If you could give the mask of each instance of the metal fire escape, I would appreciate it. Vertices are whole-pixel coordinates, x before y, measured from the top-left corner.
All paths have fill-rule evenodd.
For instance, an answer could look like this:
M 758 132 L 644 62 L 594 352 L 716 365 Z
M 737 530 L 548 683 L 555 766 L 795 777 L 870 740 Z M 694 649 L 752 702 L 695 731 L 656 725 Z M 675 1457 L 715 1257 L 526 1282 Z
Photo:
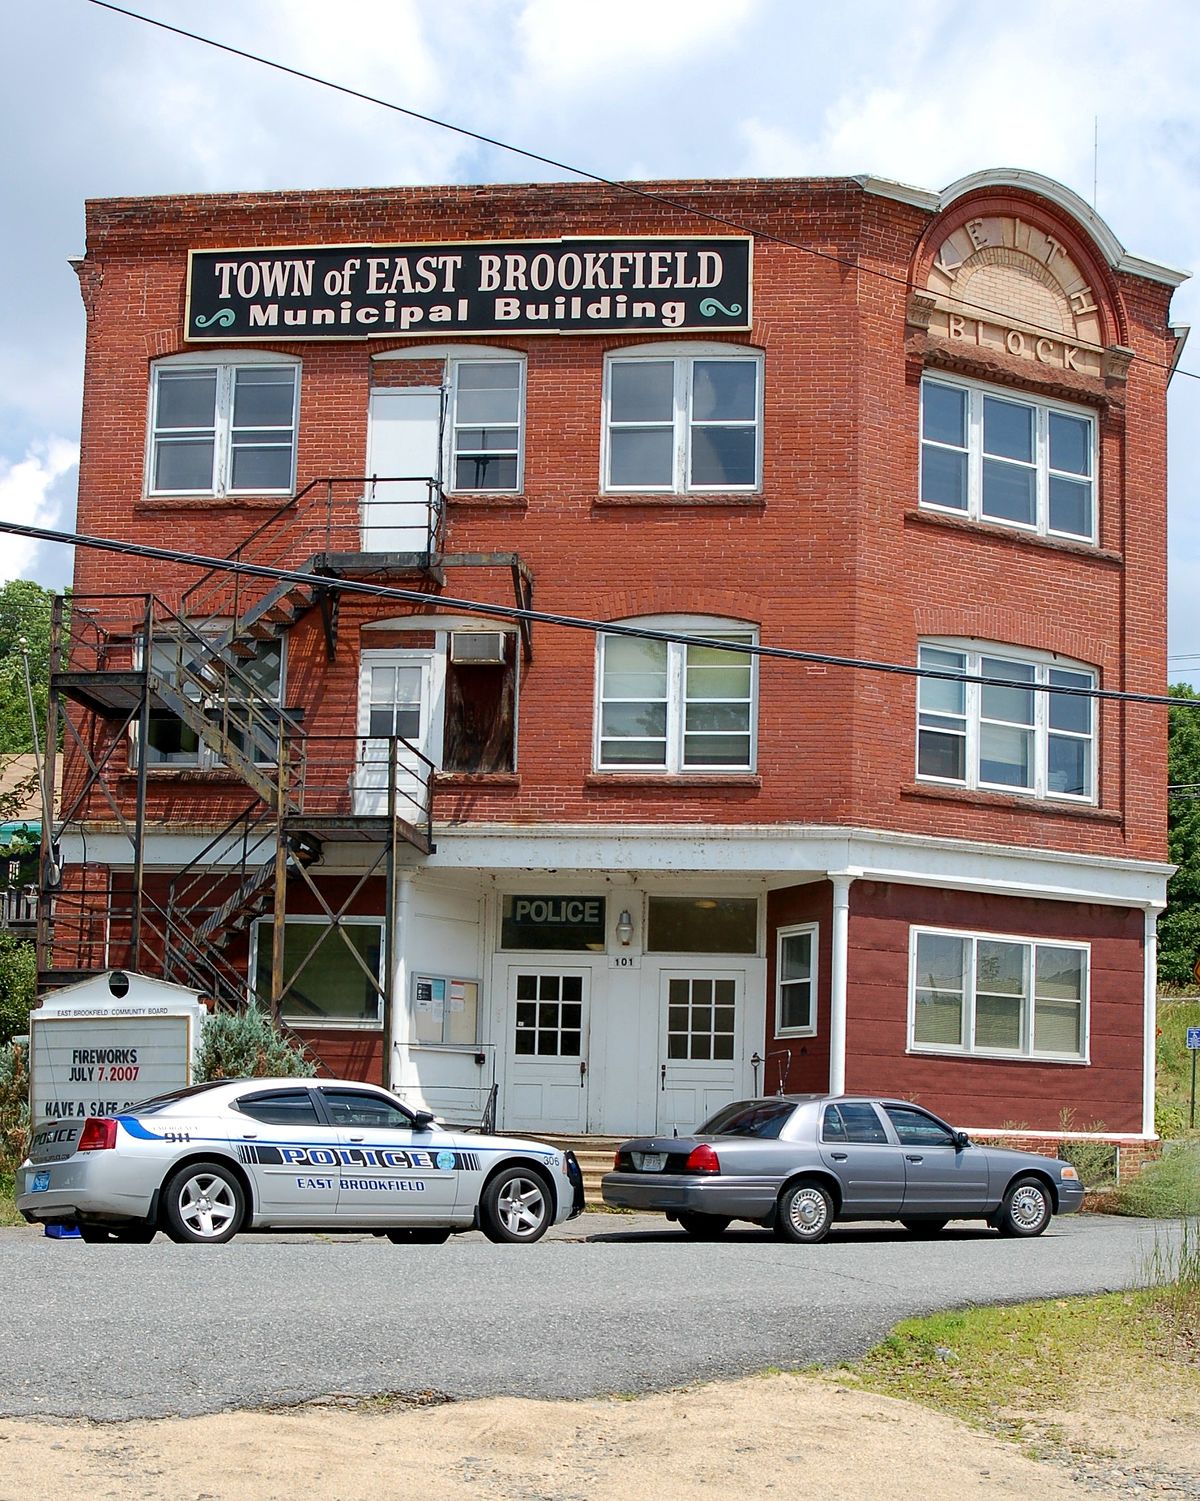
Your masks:
M 510 574 L 517 604 L 532 603 L 532 574 L 514 553 L 448 554 L 444 551 L 444 503 L 437 481 L 317 480 L 258 525 L 227 557 L 184 592 L 175 610 L 155 594 L 83 597 L 55 601 L 50 664 L 49 757 L 62 741 L 64 780 L 60 817 L 44 832 L 38 942 L 39 986 L 46 990 L 111 966 L 153 972 L 235 1007 L 249 996 L 276 1011 L 305 968 L 285 974 L 283 936 L 289 889 L 303 885 L 383 1000 L 385 1024 L 392 1004 L 387 964 L 381 984 L 339 926 L 368 880 L 386 876 L 385 945 L 391 953 L 392 880 L 401 847 L 432 852 L 434 766 L 403 737 L 320 736 L 305 725 L 303 707 L 281 703 L 260 670 L 263 648 L 318 611 L 328 660 L 336 653 L 341 577 L 413 583 L 435 597 L 449 567 L 501 568 Z M 425 521 L 401 551 L 362 551 L 369 498 L 376 484 L 427 485 Z M 308 869 L 328 839 L 361 841 L 368 847 L 365 867 L 336 911 Z M 270 916 L 273 934 L 269 986 L 230 955 L 230 947 L 258 919 Z M 152 728 L 166 717 L 190 732 L 193 759 L 164 781 L 152 742 Z M 147 867 L 148 828 L 208 840 L 186 863 Z M 86 850 L 100 830 L 128 842 L 128 861 L 89 861 Z M 289 569 L 305 579 L 276 581 L 236 571 L 239 563 Z M 61 848 L 68 836 L 84 857 L 64 870 Z M 365 773 L 376 792 L 365 809 L 354 781 Z M 213 794 L 223 797 L 224 815 L 212 818 Z M 532 655 L 532 637 L 523 625 L 524 655 Z

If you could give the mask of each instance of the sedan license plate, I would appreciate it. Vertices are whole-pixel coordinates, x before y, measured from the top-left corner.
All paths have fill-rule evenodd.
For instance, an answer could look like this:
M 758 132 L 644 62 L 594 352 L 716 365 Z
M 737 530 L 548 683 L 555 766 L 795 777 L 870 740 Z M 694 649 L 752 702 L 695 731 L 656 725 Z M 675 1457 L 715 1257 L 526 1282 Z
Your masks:
M 663 1152 L 645 1152 L 634 1155 L 639 1159 L 637 1165 L 641 1171 L 662 1171 L 666 1164 L 667 1154 Z
M 50 1183 L 50 1173 L 47 1171 L 40 1171 L 34 1174 L 30 1187 L 30 1192 L 38 1192 L 48 1190 Z

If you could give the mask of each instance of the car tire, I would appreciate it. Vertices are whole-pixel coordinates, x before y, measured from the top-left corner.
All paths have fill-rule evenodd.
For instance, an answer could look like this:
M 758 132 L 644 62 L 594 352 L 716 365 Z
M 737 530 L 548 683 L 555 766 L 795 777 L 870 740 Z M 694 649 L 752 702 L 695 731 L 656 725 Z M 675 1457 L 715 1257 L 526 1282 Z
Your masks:
M 1032 1238 L 1043 1234 L 1053 1217 L 1053 1201 L 1049 1190 L 1039 1178 L 1028 1176 L 1016 1179 L 1008 1187 L 998 1210 L 991 1222 L 1001 1235 L 1007 1237 Z
M 541 1238 L 550 1225 L 552 1216 L 552 1200 L 549 1185 L 538 1173 L 527 1167 L 519 1165 L 500 1169 L 486 1185 L 480 1203 L 480 1228 L 488 1239 L 496 1243 L 532 1243 Z
M 834 1204 L 829 1191 L 817 1181 L 809 1179 L 796 1182 L 787 1186 L 780 1196 L 775 1223 L 775 1233 L 779 1238 L 796 1243 L 814 1244 L 823 1240 L 828 1234 L 834 1220 Z
M 700 1240 L 715 1240 L 723 1237 L 731 1222 L 730 1218 L 709 1213 L 682 1211 L 677 1216 L 677 1222 L 689 1237 Z
M 245 1213 L 245 1196 L 240 1182 L 229 1168 L 217 1162 L 204 1161 L 187 1164 L 168 1179 L 162 1194 L 164 1227 L 172 1240 L 183 1243 L 221 1244 L 231 1239 L 241 1227 Z
M 392 1244 L 443 1244 L 449 1239 L 451 1231 L 447 1229 L 428 1227 L 414 1227 L 406 1229 L 402 1228 L 386 1230 L 385 1235 Z
M 948 1219 L 942 1218 L 907 1218 L 900 1220 L 903 1227 L 916 1237 L 931 1237 L 940 1233 L 948 1223 Z

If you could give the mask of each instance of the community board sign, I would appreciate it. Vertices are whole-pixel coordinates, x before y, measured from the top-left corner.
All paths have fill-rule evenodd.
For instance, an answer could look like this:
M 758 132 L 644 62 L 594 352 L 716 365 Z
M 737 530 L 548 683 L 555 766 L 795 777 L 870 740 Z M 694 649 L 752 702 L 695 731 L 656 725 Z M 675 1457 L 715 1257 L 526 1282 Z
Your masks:
M 191 341 L 354 339 L 403 335 L 443 336 L 486 333 L 585 334 L 621 331 L 686 332 L 749 329 L 751 314 L 751 237 L 674 237 L 590 238 L 429 244 L 272 247 L 189 251 L 185 338 Z

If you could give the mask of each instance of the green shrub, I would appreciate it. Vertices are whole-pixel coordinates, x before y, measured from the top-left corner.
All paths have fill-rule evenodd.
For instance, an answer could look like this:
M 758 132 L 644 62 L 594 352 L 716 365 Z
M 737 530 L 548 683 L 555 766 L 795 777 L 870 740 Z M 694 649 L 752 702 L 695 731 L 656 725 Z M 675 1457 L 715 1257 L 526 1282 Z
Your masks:
M 195 1079 L 200 1082 L 237 1078 L 277 1076 L 312 1076 L 316 1065 L 305 1055 L 302 1045 L 287 1036 L 273 1021 L 270 1014 L 252 1005 L 239 1012 L 219 1012 L 209 1017 L 204 1024 L 196 1060 Z
M 0 932 L 0 1046 L 8 1043 L 11 1038 L 25 1034 L 28 1029 L 28 1014 L 36 999 L 36 956 L 34 943 L 7 932 Z
M 30 1134 L 28 1054 L 26 1044 L 7 1042 L 0 1046 L 0 1173 L 13 1171 L 27 1155 Z
M 1147 1163 L 1137 1176 L 1120 1185 L 1116 1193 L 1114 1206 L 1117 1213 L 1150 1218 L 1173 1218 L 1200 1215 L 1200 1139 L 1172 1144 L 1159 1159 Z

